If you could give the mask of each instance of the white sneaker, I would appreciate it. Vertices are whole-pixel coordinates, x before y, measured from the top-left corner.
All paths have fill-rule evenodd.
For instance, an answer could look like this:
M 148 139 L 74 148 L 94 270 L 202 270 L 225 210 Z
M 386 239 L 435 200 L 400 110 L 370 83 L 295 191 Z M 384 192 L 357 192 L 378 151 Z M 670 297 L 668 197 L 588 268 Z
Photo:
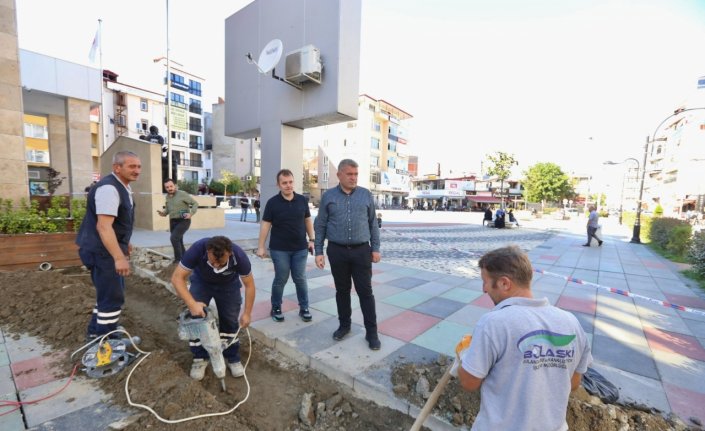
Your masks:
M 191 367 L 190 374 L 191 378 L 198 381 L 202 380 L 205 376 L 205 374 L 209 361 L 205 359 L 194 359 Z
M 245 371 L 243 365 L 239 362 L 231 362 L 233 363 L 228 363 L 228 367 L 233 377 L 241 377 L 243 376 Z

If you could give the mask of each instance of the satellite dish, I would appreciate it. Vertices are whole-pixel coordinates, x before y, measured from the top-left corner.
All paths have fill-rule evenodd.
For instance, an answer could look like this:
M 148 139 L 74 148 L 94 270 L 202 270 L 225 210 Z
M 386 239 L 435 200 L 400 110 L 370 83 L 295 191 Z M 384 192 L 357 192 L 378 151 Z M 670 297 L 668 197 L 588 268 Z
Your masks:
M 277 39 L 273 39 L 264 47 L 260 54 L 257 64 L 260 73 L 265 74 L 271 71 L 279 62 L 283 52 L 283 44 L 281 40 Z

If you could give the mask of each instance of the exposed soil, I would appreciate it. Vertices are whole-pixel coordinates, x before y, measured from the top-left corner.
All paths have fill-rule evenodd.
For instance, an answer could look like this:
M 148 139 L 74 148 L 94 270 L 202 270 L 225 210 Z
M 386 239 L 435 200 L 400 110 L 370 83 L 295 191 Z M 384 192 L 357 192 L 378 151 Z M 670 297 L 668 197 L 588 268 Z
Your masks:
M 286 360 L 281 355 L 253 341 L 251 358 L 246 372 L 251 386 L 250 398 L 231 414 L 172 425 L 161 423 L 149 413 L 139 414 L 126 429 L 131 430 L 234 430 L 389 430 L 408 429 L 414 420 L 398 412 L 356 398 L 337 383 L 316 372 Z M 141 349 L 152 352 L 136 370 L 129 381 L 132 401 L 150 406 L 165 419 L 174 420 L 195 415 L 229 410 L 246 396 L 245 380 L 226 377 L 227 393 L 221 391 L 219 382 L 210 370 L 203 381 L 197 382 L 188 377 L 191 355 L 186 344 L 178 339 L 176 317 L 183 307 L 180 301 L 159 284 L 136 276 L 126 278 L 127 299 L 120 323 L 132 334 L 142 337 Z M 0 323 L 7 334 L 28 333 L 39 337 L 57 350 L 62 349 L 72 352 L 84 344 L 85 330 L 94 301 L 94 292 L 88 273 L 79 269 L 72 269 L 60 272 L 0 272 L 3 305 L 0 309 Z M 124 386 L 129 371 L 124 369 L 120 374 L 98 380 L 106 392 L 113 393 L 113 402 L 127 407 Z M 243 336 L 241 352 L 244 361 L 249 353 L 248 338 Z M 77 361 L 65 363 L 66 376 Z M 302 404 L 312 406 L 301 414 Z
M 160 422 L 150 414 L 141 412 L 125 430 L 178 430 L 182 429 L 223 430 L 239 429 L 258 430 L 408 430 L 414 419 L 395 411 L 354 397 L 346 388 L 316 372 L 287 360 L 277 353 L 254 341 L 247 373 L 251 388 L 249 399 L 231 414 L 171 425 Z M 191 356 L 186 344 L 178 339 L 176 317 L 183 307 L 180 301 L 159 284 L 145 278 L 131 276 L 126 279 L 127 298 L 120 323 L 131 333 L 142 338 L 141 349 L 151 352 L 130 378 L 130 393 L 133 402 L 149 405 L 165 419 L 174 420 L 199 414 L 228 411 L 246 396 L 245 379 L 226 378 L 227 392 L 220 391 L 220 383 L 210 371 L 200 383 L 188 377 Z M 72 352 L 83 345 L 86 325 L 94 302 L 94 293 L 89 274 L 79 267 L 61 271 L 39 272 L 28 271 L 0 273 L 0 285 L 3 305 L 0 309 L 0 325 L 11 334 L 26 333 L 40 337 L 54 348 Z M 581 389 L 570 400 L 567 417 L 570 430 L 683 430 L 688 428 L 682 421 L 647 412 L 649 407 L 634 408 L 604 404 Z M 426 364 L 397 364 L 391 378 L 395 394 L 421 407 L 449 364 L 442 356 L 437 362 Z M 470 426 L 479 409 L 479 394 L 464 392 L 452 378 L 436 405 L 434 413 L 454 424 Z M 124 387 L 128 369 L 114 376 L 98 380 L 118 405 L 127 406 Z M 245 335 L 241 340 L 243 362 L 249 353 L 248 339 Z M 160 279 L 169 280 L 173 265 L 158 272 Z M 67 376 L 75 361 L 64 364 Z

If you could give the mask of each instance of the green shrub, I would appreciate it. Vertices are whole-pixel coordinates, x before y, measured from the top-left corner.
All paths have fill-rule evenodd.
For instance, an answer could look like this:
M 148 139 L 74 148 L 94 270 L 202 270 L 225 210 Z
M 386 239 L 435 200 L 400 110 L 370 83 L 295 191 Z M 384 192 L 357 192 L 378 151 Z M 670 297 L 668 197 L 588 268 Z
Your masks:
M 691 227 L 688 223 L 684 225 L 679 225 L 672 229 L 670 233 L 668 242 L 665 249 L 676 256 L 684 257 L 691 241 Z
M 50 207 L 45 211 L 39 210 L 39 203 L 36 201 L 32 201 L 28 204 L 26 199 L 21 199 L 18 206 L 15 207 L 11 199 L 0 200 L 0 233 L 5 234 L 14 234 L 46 232 L 44 233 L 65 232 L 68 220 L 68 209 L 63 205 L 64 199 L 60 197 L 55 197 L 51 199 Z
M 177 183 L 178 188 L 190 194 L 195 195 L 198 193 L 198 182 L 194 180 L 178 180 Z
M 663 208 L 659 203 L 655 208 L 653 212 L 653 216 L 656 217 L 662 217 L 663 215 Z
M 648 237 L 652 243 L 665 250 L 668 250 L 668 246 L 676 228 L 687 226 L 688 228 L 688 237 L 690 234 L 690 225 L 686 222 L 682 220 L 673 218 L 664 218 L 660 217 L 652 219 L 650 230 Z
M 640 237 L 643 243 L 650 243 L 652 218 L 646 215 L 641 214 L 640 221 Z M 623 225 L 628 226 L 633 226 L 635 221 L 636 214 L 633 212 L 626 212 L 626 210 L 623 214 Z
M 78 232 L 86 212 L 86 206 L 87 202 L 86 199 L 73 199 L 71 202 L 71 217 L 73 220 L 73 228 L 74 232 Z
M 701 230 L 693 235 L 689 249 L 688 256 L 693 266 L 693 270 L 701 277 L 705 277 L 705 230 Z
M 209 185 L 210 190 L 214 192 L 218 195 L 223 195 L 224 193 L 224 184 L 214 180 L 211 180 L 210 184 Z
M 608 211 L 603 209 L 598 212 L 599 216 L 600 217 L 605 218 L 609 216 L 609 212 Z

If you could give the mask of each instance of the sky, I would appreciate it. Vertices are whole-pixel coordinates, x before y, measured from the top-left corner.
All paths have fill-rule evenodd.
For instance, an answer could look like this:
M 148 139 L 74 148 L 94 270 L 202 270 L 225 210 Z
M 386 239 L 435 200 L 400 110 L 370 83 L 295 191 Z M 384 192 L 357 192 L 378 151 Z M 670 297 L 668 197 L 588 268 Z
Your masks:
M 705 59 L 701 47 L 705 37 L 705 0 L 362 0 L 360 92 L 387 101 L 411 114 L 409 151 L 419 156 L 420 174 L 434 172 L 438 162 L 444 175 L 479 173 L 487 154 L 505 150 L 517 158 L 516 176 L 538 162 L 556 162 L 563 170 L 606 178 L 622 172 L 602 162 L 643 156 L 644 139 L 678 107 L 693 101 L 697 79 L 705 74 Z M 166 1 L 146 0 L 17 0 L 19 47 L 86 65 L 98 18 L 103 20 L 103 67 L 118 72 L 121 81 L 138 86 L 145 67 L 152 66 L 152 59 L 166 54 Z M 204 106 L 208 106 L 224 95 L 224 20 L 251 0 L 203 1 L 170 0 L 170 57 L 204 79 Z

